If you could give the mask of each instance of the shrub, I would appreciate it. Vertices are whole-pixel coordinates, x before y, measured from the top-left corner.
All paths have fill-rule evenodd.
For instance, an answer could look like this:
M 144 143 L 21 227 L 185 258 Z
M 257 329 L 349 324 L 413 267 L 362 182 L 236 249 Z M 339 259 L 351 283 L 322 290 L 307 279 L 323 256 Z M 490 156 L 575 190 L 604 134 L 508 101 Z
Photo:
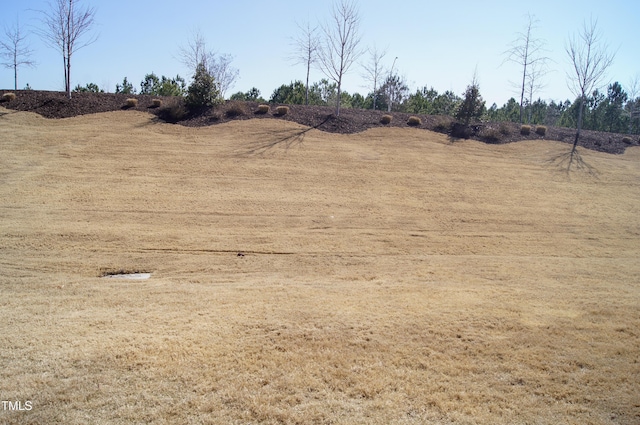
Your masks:
M 245 108 L 243 104 L 239 102 L 235 101 L 230 101 L 226 109 L 225 114 L 227 117 L 231 118 L 244 115 L 246 114 Z
M 497 130 L 493 128 L 484 128 L 480 133 L 480 137 L 484 140 L 488 142 L 493 143 L 498 142 L 500 139 L 500 132 Z
M 153 73 L 146 75 L 140 85 L 141 87 L 140 94 L 147 94 L 157 96 L 182 96 L 186 91 L 186 84 L 184 79 L 178 75 L 172 79 L 168 78 L 163 75 L 161 79 Z
M 622 142 L 626 144 L 631 144 L 632 142 L 630 137 L 623 137 Z
M 546 135 L 547 127 L 543 126 L 537 126 L 535 131 L 537 135 L 544 136 Z
M 386 125 L 390 123 L 391 122 L 393 117 L 390 115 L 386 114 L 382 116 L 380 121 L 381 123 Z
M 434 126 L 434 131 L 442 133 L 447 133 L 451 128 L 451 120 L 444 117 L 439 117 L 437 121 Z
M 531 130 L 531 126 L 527 125 L 522 125 L 521 128 L 520 133 L 523 135 L 529 135 Z
M 199 109 L 205 107 L 210 107 L 219 102 L 220 94 L 218 86 L 213 76 L 208 73 L 204 64 L 200 63 L 197 67 L 192 83 L 189 87 L 186 102 L 187 107 L 191 109 Z
M 502 122 L 504 123 L 500 123 L 499 128 L 500 135 L 507 136 L 511 134 L 511 131 L 509 127 L 506 123 Z
M 4 95 L 3 93 L 2 100 L 4 102 L 8 102 L 12 101 L 16 99 L 16 97 L 15 93 L 5 93 Z
M 451 125 L 451 136 L 456 138 L 460 138 L 467 139 L 472 136 L 472 130 L 469 126 L 462 123 L 456 122 Z
M 408 125 L 413 126 L 418 126 L 422 124 L 422 122 L 420 118 L 415 116 L 410 116 L 407 122 Z
M 278 115 L 286 115 L 289 111 L 289 107 L 287 106 L 278 106 L 276 109 L 277 116 Z
M 152 102 L 152 106 L 156 108 L 162 106 L 162 100 L 160 99 L 153 99 Z
M 115 93 L 118 94 L 135 94 L 136 90 L 130 82 L 128 82 L 127 77 L 124 77 L 122 85 L 118 84 L 116 84 L 116 89 Z
M 104 93 L 104 90 L 100 89 L 98 85 L 94 83 L 88 83 L 83 87 L 79 84 L 74 88 L 73 92 L 98 93 Z
M 461 121 L 466 127 L 474 120 L 479 120 L 485 109 L 485 103 L 480 94 L 478 85 L 474 76 L 474 81 L 467 88 L 465 92 L 463 101 L 459 106 L 455 116 L 456 119 Z
M 176 123 L 184 119 L 187 115 L 187 111 L 182 101 L 181 100 L 177 102 L 172 102 L 169 106 L 164 107 L 158 111 L 158 116 L 165 121 L 172 123 Z
M 125 106 L 129 108 L 136 107 L 137 107 L 138 103 L 138 100 L 134 98 L 128 98 L 125 103 Z
M 269 105 L 264 104 L 260 104 L 262 105 L 259 105 L 257 110 L 256 113 L 260 114 L 264 114 L 268 113 L 270 108 Z

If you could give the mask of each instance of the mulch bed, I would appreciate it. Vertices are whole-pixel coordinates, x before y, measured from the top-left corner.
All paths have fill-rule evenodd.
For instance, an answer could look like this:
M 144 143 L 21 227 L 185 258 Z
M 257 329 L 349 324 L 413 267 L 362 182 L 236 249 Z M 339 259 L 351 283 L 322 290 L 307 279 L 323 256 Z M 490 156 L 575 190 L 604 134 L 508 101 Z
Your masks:
M 341 109 L 339 116 L 335 116 L 333 107 L 294 105 L 288 105 L 289 109 L 288 113 L 279 116 L 276 112 L 277 105 L 270 105 L 269 112 L 262 114 L 258 113 L 258 103 L 252 102 L 228 101 L 221 105 L 196 112 L 188 112 L 179 98 L 105 93 L 74 93 L 69 100 L 63 92 L 20 90 L 11 92 L 16 94 L 16 100 L 0 102 L 0 106 L 14 110 L 35 112 L 47 118 L 57 119 L 87 114 L 121 110 L 132 110 L 145 111 L 157 116 L 159 120 L 192 127 L 205 126 L 241 119 L 280 119 L 294 122 L 326 132 L 347 134 L 361 132 L 373 127 L 412 127 L 406 123 L 413 114 L 356 109 Z M 481 123 L 466 129 L 456 128 L 451 117 L 445 116 L 414 115 L 421 119 L 421 124 L 412 126 L 416 128 L 435 131 L 446 134 L 454 140 L 458 137 L 469 138 L 487 143 L 502 144 L 526 140 L 545 139 L 573 143 L 575 135 L 575 129 L 556 127 L 548 127 L 544 136 L 537 134 L 533 125 L 530 135 L 521 135 L 519 123 Z M 596 151 L 618 154 L 622 154 L 627 147 L 640 145 L 640 138 L 636 135 L 626 135 L 631 141 L 623 142 L 625 135 L 611 133 L 583 130 L 578 145 Z M 136 107 L 126 107 L 126 100 L 130 98 L 139 99 Z M 393 117 L 389 124 L 381 124 L 381 117 L 387 114 Z M 162 99 L 162 105 L 158 107 L 153 104 L 154 99 Z M 0 91 L 0 98 L 3 94 L 11 91 Z

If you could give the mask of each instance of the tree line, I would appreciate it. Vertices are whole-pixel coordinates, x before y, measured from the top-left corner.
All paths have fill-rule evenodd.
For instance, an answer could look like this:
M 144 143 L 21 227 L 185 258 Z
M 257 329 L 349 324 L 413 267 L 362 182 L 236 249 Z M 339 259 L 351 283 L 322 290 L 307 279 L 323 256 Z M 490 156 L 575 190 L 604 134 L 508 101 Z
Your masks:
M 603 89 L 602 84 L 607 70 L 615 58 L 602 41 L 594 21 L 585 24 L 581 31 L 569 39 L 565 49 L 573 67 L 567 72 L 567 84 L 575 96 L 574 100 L 547 101 L 535 96 L 543 86 L 549 64 L 544 41 L 535 37 L 537 19 L 529 14 L 523 32 L 518 33 L 505 54 L 505 61 L 513 62 L 522 68 L 518 83 L 513 84 L 519 94 L 519 100 L 511 98 L 502 107 L 494 104 L 487 108 L 482 98 L 476 75 L 461 96 L 450 91 L 440 93 L 432 87 L 425 86 L 412 92 L 396 67 L 396 56 L 390 68 L 385 66 L 386 50 L 375 47 L 362 48 L 359 29 L 360 17 L 356 0 L 336 0 L 331 9 L 329 19 L 323 23 L 298 25 L 299 33 L 293 38 L 291 62 L 305 65 L 306 78 L 276 87 L 268 101 L 278 103 L 335 106 L 335 114 L 339 115 L 341 107 L 407 112 L 417 114 L 451 115 L 467 124 L 476 120 L 507 121 L 577 128 L 576 143 L 581 129 L 640 134 L 640 103 L 638 77 L 627 88 L 616 82 Z M 147 73 L 138 90 L 126 77 L 116 88 L 117 93 L 188 97 L 194 93 L 201 93 L 202 106 L 212 105 L 222 100 L 238 78 L 238 70 L 232 66 L 232 55 L 218 54 L 208 49 L 204 38 L 198 31 L 180 50 L 180 60 L 193 72 L 191 86 L 179 75 L 173 78 Z M 65 88 L 70 98 L 73 92 L 104 91 L 92 83 L 71 89 L 72 58 L 78 49 L 88 46 L 97 39 L 91 33 L 95 20 L 95 8 L 81 6 L 81 0 L 55 0 L 47 11 L 40 11 L 43 27 L 37 32 L 48 45 L 59 50 L 63 57 Z M 13 28 L 5 29 L 5 37 L 0 43 L 0 53 L 5 60 L 2 64 L 14 70 L 14 83 L 17 90 L 18 67 L 36 65 L 30 58 L 32 51 L 26 42 L 26 36 L 18 23 Z M 349 93 L 342 88 L 343 77 L 354 69 L 354 65 L 360 65 L 362 78 L 368 83 L 368 94 Z M 247 92 L 238 92 L 231 95 L 230 99 L 266 102 L 255 87 Z M 310 69 L 318 69 L 326 76 L 317 82 L 310 83 Z M 207 86 L 211 93 L 202 93 Z

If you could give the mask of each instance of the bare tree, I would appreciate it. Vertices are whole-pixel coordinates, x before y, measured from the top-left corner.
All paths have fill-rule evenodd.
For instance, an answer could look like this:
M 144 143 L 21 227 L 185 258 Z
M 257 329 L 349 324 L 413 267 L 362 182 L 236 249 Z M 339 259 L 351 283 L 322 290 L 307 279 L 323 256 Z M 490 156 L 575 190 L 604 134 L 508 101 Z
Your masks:
M 541 81 L 542 77 L 548 73 L 548 71 L 542 62 L 535 62 L 530 65 L 527 75 L 526 82 L 526 88 L 527 96 L 528 100 L 529 110 L 527 121 L 530 125 L 532 119 L 533 107 L 532 108 L 534 95 L 546 85 L 545 83 Z
M 504 53 L 507 55 L 506 61 L 514 62 L 522 67 L 522 82 L 518 87 L 520 91 L 520 112 L 519 119 L 521 124 L 523 121 L 523 110 L 525 91 L 528 85 L 529 88 L 536 87 L 537 79 L 545 73 L 544 69 L 549 58 L 541 55 L 544 50 L 545 41 L 534 38 L 532 33 L 535 28 L 538 21 L 533 15 L 528 14 L 526 26 L 524 32 L 518 33 L 516 38 L 513 42 L 511 48 Z
M 91 44 L 97 40 L 97 36 L 93 36 L 85 41 L 81 42 L 81 38 L 91 30 L 94 24 L 95 8 L 89 7 L 83 8 L 79 6 L 80 0 L 56 0 L 53 4 L 49 2 L 50 11 L 40 11 L 43 16 L 42 20 L 44 27 L 39 32 L 45 43 L 51 47 L 60 49 L 63 56 L 65 83 L 65 90 L 69 98 L 71 98 L 71 60 L 74 53 L 81 48 Z
M 14 71 L 14 90 L 18 90 L 18 67 L 23 66 L 35 67 L 35 62 L 29 59 L 33 52 L 26 43 L 27 35 L 23 33 L 18 19 L 16 19 L 16 25 L 10 28 L 6 26 L 4 30 L 5 35 L 5 39 L 0 41 L 0 56 L 7 61 L 1 63 L 7 68 L 12 68 Z
M 308 21 L 305 26 L 298 25 L 300 32 L 293 40 L 293 46 L 294 52 L 291 58 L 294 64 L 304 64 L 306 67 L 305 103 L 307 106 L 309 102 L 309 84 L 310 70 L 312 66 L 318 59 L 318 51 L 320 44 L 320 40 L 317 34 L 318 27 L 313 27 L 313 29 Z
M 629 124 L 628 129 L 630 134 L 632 133 L 634 120 L 638 118 L 638 107 L 640 103 L 640 98 L 638 97 L 640 94 L 640 73 L 638 73 L 630 79 L 627 89 L 628 97 L 628 101 L 626 107 L 629 118 Z
M 601 36 L 597 29 L 597 21 L 590 20 L 589 25 L 585 22 L 577 37 L 575 35 L 570 38 L 565 48 L 571 65 L 571 71 L 567 72 L 567 85 L 574 95 L 578 98 L 579 104 L 578 118 L 576 135 L 570 155 L 569 168 L 575 153 L 583 121 L 583 112 L 587 97 L 591 93 L 603 83 L 608 69 L 613 62 L 616 53 L 610 53 L 607 45 L 601 43 Z
M 224 94 L 234 85 L 240 72 L 235 68 L 231 66 L 233 60 L 233 56 L 226 54 L 218 54 L 211 50 L 207 50 L 206 41 L 200 30 L 196 30 L 185 46 L 180 47 L 179 52 L 180 60 L 195 74 L 199 64 L 203 64 L 207 72 L 214 77 L 220 93 L 220 96 L 224 98 Z
M 210 65 L 215 55 L 214 51 L 207 50 L 205 39 L 199 29 L 193 33 L 186 46 L 181 46 L 179 49 L 179 59 L 191 72 L 195 73 L 200 63 L 204 64 L 206 69 L 210 74 Z
M 360 20 L 356 4 L 351 0 L 341 0 L 339 4 L 334 2 L 331 15 L 331 22 L 322 26 L 325 37 L 319 48 L 319 56 L 321 68 L 327 77 L 333 80 L 337 85 L 336 116 L 339 116 L 340 109 L 341 91 L 343 77 L 362 53 L 359 47 L 360 42 L 359 27 Z
M 362 65 L 365 72 L 362 77 L 372 85 L 373 99 L 373 110 L 376 110 L 376 106 L 378 93 L 378 86 L 385 71 L 381 63 L 387 52 L 387 49 L 380 51 L 374 44 L 373 48 L 368 49 L 369 57 L 369 61 L 363 65 Z
M 239 75 L 239 70 L 231 65 L 234 57 L 229 54 L 216 55 L 210 65 L 211 75 L 213 75 L 215 79 L 218 83 L 221 97 L 224 98 L 226 92 L 233 87 Z
M 405 76 L 401 76 L 397 73 L 388 75 L 383 84 L 380 91 L 386 95 L 387 105 L 387 112 L 393 111 L 396 104 L 395 111 L 401 110 L 402 103 L 408 98 L 409 92 L 409 88 L 406 82 Z

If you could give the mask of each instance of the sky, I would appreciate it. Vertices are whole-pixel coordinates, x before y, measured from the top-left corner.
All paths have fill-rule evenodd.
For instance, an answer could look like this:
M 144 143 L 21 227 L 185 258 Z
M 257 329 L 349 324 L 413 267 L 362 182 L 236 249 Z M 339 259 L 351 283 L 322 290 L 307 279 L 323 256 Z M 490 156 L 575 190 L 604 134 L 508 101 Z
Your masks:
M 489 107 L 493 103 L 502 106 L 511 97 L 518 97 L 516 86 L 522 72 L 520 65 L 505 61 L 505 53 L 526 25 L 528 12 L 539 20 L 532 36 L 546 43 L 546 56 L 550 57 L 549 72 L 542 81 L 545 85 L 535 96 L 547 100 L 574 99 L 567 85 L 567 72 L 570 68 L 565 49 L 570 36 L 578 33 L 586 20 L 595 19 L 603 40 L 616 55 L 605 83 L 617 81 L 625 88 L 635 76 L 640 76 L 640 50 L 638 46 L 637 28 L 640 21 L 640 0 L 540 0 L 525 2 L 518 0 L 457 0 L 439 1 L 417 0 L 358 0 L 362 50 L 375 46 L 388 52 L 381 64 L 403 76 L 412 92 L 425 86 L 432 87 L 441 93 L 448 89 L 461 96 L 476 71 L 481 94 Z M 179 51 L 199 29 L 210 50 L 234 56 L 232 65 L 239 70 L 239 79 L 226 95 L 256 87 L 267 100 L 279 85 L 305 79 L 305 65 L 296 65 L 289 59 L 295 50 L 292 39 L 301 32 L 297 25 L 309 22 L 314 26 L 328 22 L 333 0 L 79 0 L 82 5 L 96 7 L 95 24 L 92 34 L 98 37 L 96 42 L 77 51 L 72 58 L 72 86 L 94 83 L 111 93 L 125 76 L 138 90 L 145 75 L 151 72 L 173 78 L 177 73 L 190 82 L 192 72 L 180 62 Z M 49 0 L 0 0 L 0 27 L 13 26 L 18 18 L 22 28 L 31 32 L 28 39 L 37 67 L 19 69 L 18 89 L 28 84 L 35 90 L 64 90 L 64 73 L 61 53 L 45 44 L 35 33 L 41 26 L 39 10 L 50 10 Z M 363 75 L 363 65 L 370 57 L 366 52 L 349 70 L 344 79 L 343 90 L 365 94 L 371 91 Z M 0 67 L 0 89 L 13 89 L 13 70 Z M 326 77 L 318 68 L 311 71 L 311 82 Z

